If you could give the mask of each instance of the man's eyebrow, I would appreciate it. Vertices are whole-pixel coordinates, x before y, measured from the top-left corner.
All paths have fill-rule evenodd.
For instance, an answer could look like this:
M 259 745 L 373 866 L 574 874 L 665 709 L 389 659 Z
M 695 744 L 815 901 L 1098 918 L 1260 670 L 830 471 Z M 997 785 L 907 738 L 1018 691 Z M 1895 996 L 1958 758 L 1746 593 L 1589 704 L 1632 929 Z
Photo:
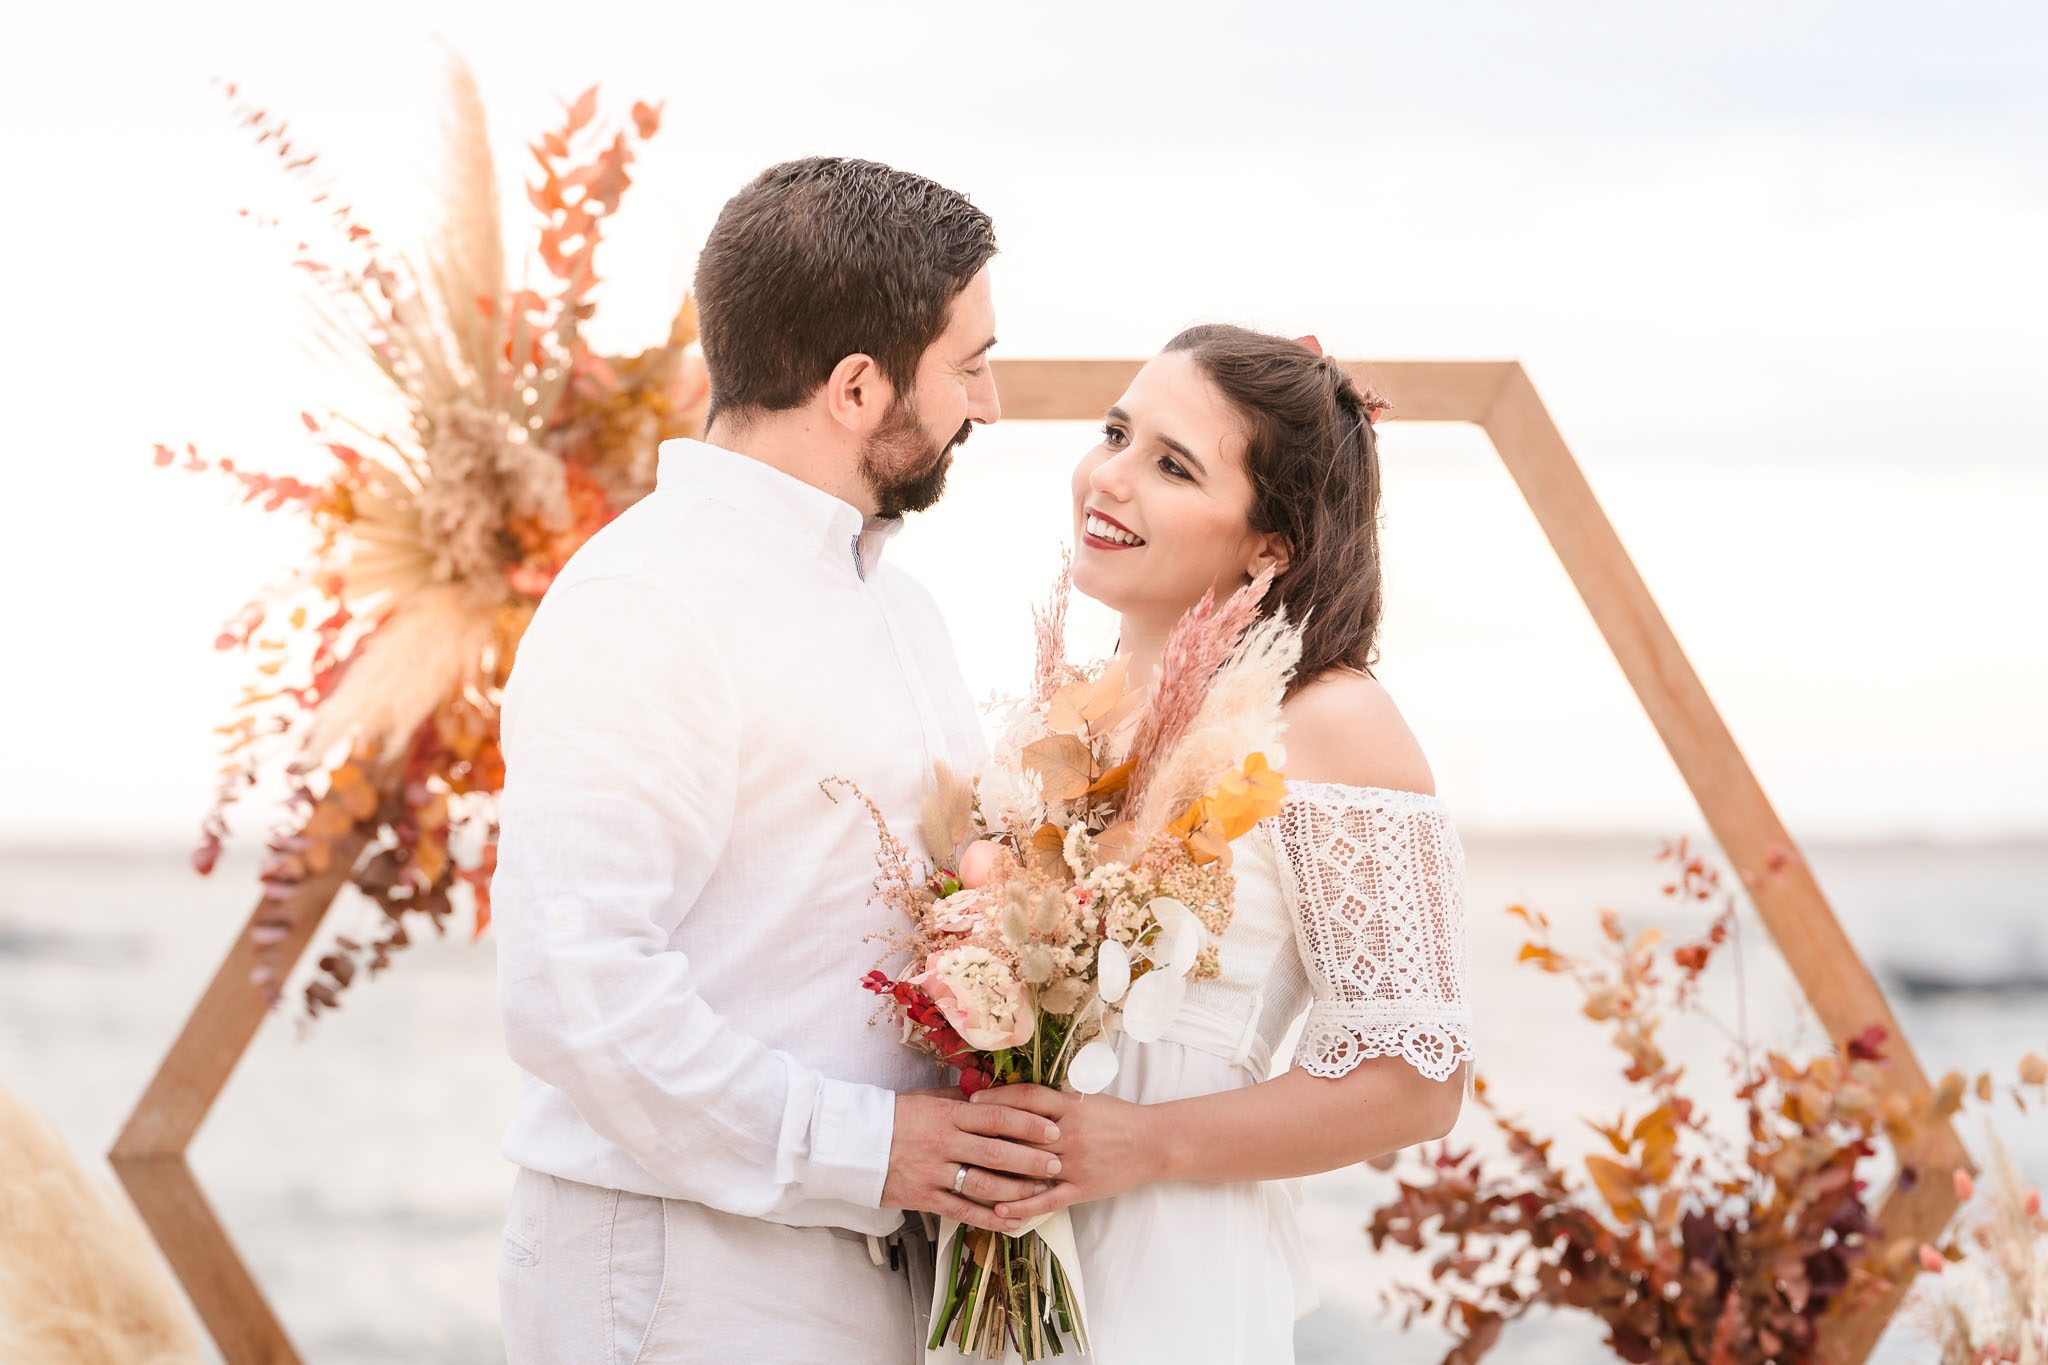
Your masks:
M 1197 474 L 1206 477 L 1206 468 L 1202 461 L 1183 443 L 1174 438 L 1161 434 L 1156 439 L 1176 454 L 1182 461 L 1192 466 Z M 1129 426 L 1133 425 L 1130 415 L 1119 406 L 1111 406 L 1105 413 L 1107 419 Z
M 992 335 L 981 347 L 967 355 L 964 360 L 970 362 L 990 351 L 997 343 L 997 339 Z

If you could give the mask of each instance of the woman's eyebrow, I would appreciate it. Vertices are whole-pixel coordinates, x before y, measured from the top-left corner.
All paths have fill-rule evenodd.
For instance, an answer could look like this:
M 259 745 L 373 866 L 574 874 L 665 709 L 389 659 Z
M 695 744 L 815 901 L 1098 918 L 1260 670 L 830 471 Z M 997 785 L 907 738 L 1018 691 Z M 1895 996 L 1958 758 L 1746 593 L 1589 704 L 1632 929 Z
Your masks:
M 1160 434 L 1156 439 L 1171 450 L 1183 461 L 1192 466 L 1197 474 L 1206 477 L 1206 468 L 1202 461 L 1191 452 L 1185 444 L 1172 437 Z M 1107 419 L 1128 426 L 1135 426 L 1129 414 L 1119 406 L 1112 406 L 1105 413 Z

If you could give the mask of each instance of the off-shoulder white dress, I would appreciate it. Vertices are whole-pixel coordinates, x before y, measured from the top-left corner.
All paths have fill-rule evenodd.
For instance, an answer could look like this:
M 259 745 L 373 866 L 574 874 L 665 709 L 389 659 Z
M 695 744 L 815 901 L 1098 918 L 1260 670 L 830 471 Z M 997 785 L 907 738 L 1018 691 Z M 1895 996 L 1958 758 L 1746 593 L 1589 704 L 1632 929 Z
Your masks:
M 1442 802 L 1432 795 L 1334 784 L 1291 783 L 1283 810 L 1233 845 L 1238 892 L 1234 919 L 1220 942 L 1221 979 L 1193 986 L 1167 1035 L 1149 1045 L 1119 1040 L 1119 1072 L 1108 1092 L 1134 1102 L 1157 1103 L 1250 1086 L 1274 1074 L 1275 1052 L 1297 1019 L 1307 1015 L 1292 1064 L 1320 1077 L 1340 1077 L 1369 1057 L 1396 1056 L 1433 1079 L 1446 1080 L 1470 1054 L 1470 1012 L 1464 989 L 1463 854 Z M 1267 1365 L 1292 1361 L 1294 1320 L 1315 1306 L 1313 1281 L 1294 1216 L 1294 1181 L 1233 1184 L 1161 1183 L 1072 1209 L 1085 1283 L 1095 1365 Z

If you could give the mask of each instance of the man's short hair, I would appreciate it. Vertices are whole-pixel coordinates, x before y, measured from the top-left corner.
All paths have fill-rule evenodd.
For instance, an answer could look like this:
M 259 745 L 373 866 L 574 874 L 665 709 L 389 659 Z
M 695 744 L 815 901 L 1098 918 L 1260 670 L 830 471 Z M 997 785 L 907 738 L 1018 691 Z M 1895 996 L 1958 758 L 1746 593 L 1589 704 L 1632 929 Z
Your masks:
M 712 386 L 711 415 L 779 412 L 803 405 L 848 354 L 869 354 L 899 393 L 910 392 L 922 353 L 944 332 L 950 304 L 997 251 L 991 220 L 963 195 L 920 176 L 869 161 L 813 157 L 772 166 L 726 203 L 702 251 L 694 280 L 701 342 Z

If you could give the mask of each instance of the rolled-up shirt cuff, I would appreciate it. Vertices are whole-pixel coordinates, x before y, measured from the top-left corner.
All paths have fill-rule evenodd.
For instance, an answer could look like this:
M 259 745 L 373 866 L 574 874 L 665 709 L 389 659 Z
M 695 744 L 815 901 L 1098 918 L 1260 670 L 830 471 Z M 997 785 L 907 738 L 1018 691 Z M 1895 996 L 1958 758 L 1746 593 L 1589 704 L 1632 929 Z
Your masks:
M 806 1198 L 837 1200 L 868 1209 L 880 1208 L 893 1137 L 895 1093 L 880 1087 L 821 1078 L 813 1098 L 801 1184 Z

